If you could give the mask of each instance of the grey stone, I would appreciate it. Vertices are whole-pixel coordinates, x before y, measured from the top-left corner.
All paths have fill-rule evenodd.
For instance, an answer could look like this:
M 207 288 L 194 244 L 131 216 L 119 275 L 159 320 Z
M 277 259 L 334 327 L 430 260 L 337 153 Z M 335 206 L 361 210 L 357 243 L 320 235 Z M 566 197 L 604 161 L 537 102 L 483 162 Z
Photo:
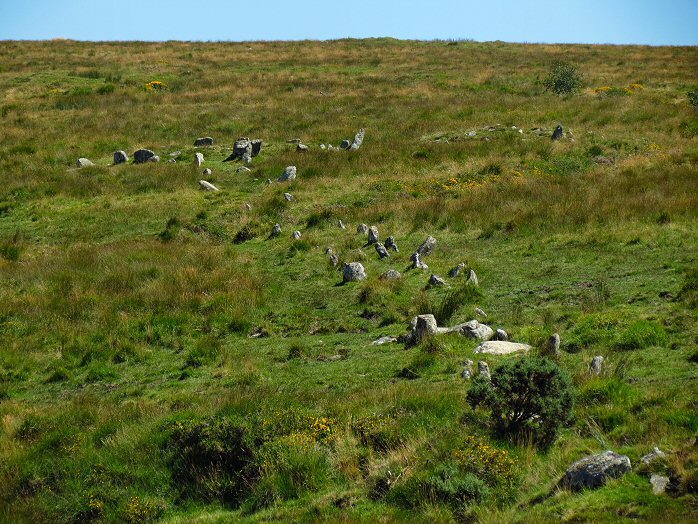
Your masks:
M 394 238 L 394 236 L 390 236 L 386 239 L 385 246 L 388 249 L 392 249 L 396 252 L 399 252 L 399 249 Z
M 590 365 L 590 372 L 595 375 L 599 375 L 602 371 L 604 363 L 604 357 L 599 355 L 592 358 Z
M 271 185 L 269 184 L 273 184 L 273 181 L 271 179 L 267 179 L 266 184 Z
M 294 166 L 287 166 L 284 171 L 282 175 L 278 178 L 278 182 L 282 182 L 291 181 L 295 180 L 297 172 L 297 168 Z
M 334 251 L 332 247 L 327 247 L 325 251 L 325 254 L 329 255 L 334 254 Z
M 300 143 L 299 143 L 296 148 L 296 151 L 299 152 L 307 152 L 309 149 L 307 145 Z
M 364 139 L 365 134 L 365 130 L 361 127 L 355 136 L 354 140 L 350 146 L 349 149 L 350 151 L 354 151 L 358 150 L 360 146 L 361 146 Z
M 509 342 L 510 341 L 486 341 L 479 345 L 475 350 L 475 354 L 484 353 L 482 354 L 505 355 L 521 352 L 527 352 L 531 350 L 531 346 L 525 344 Z
M 478 364 L 478 374 L 484 376 L 487 380 L 491 380 L 491 375 L 488 363 L 485 361 L 479 361 Z
M 291 144 L 296 144 L 301 143 L 301 139 L 299 138 L 292 138 L 294 139 L 289 139 L 285 142 Z
M 332 266 L 335 267 L 337 266 L 339 262 L 339 256 L 333 253 L 329 255 L 329 259 Z
M 447 332 L 457 332 L 469 338 L 483 340 L 489 340 L 494 336 L 494 332 L 490 327 L 475 320 L 469 321 L 447 329 Z
M 467 134 L 468 137 L 475 137 L 477 134 L 477 132 L 475 131 L 469 131 Z
M 122 150 L 120 150 L 113 153 L 113 161 L 114 165 L 116 165 L 128 162 L 129 159 L 127 153 Z
M 239 166 L 236 170 L 237 173 L 244 172 L 251 172 L 251 169 L 245 166 Z M 271 183 L 271 181 L 268 182 Z
M 466 282 L 466 284 L 476 286 L 480 285 L 476 274 L 472 268 L 469 272 Z
M 197 138 L 194 143 L 194 147 L 200 147 L 213 146 L 214 144 L 214 139 L 211 137 L 204 137 L 202 138 Z
M 432 274 L 429 279 L 428 285 L 432 287 L 449 287 L 448 283 L 441 277 L 435 274 Z
M 501 329 L 497 329 L 494 336 L 494 340 L 499 341 L 508 341 L 509 337 L 507 332 L 504 330 L 500 328 Z
M 468 379 L 472 378 L 473 374 L 473 370 L 472 370 L 474 362 L 473 361 L 468 359 L 464 363 L 464 369 L 461 375 L 463 379 Z
M 195 166 L 200 167 L 204 162 L 204 154 L 198 152 L 194 154 L 193 162 Z
M 384 345 L 384 344 L 397 342 L 397 338 L 388 336 L 383 336 L 378 339 L 371 342 L 371 345 Z
M 661 458 L 666 457 L 666 454 L 657 447 L 654 447 L 653 451 L 649 454 L 645 455 L 640 459 L 642 463 L 648 465 L 657 460 Z
M 593 489 L 598 488 L 604 485 L 608 479 L 617 478 L 631 471 L 632 468 L 630 460 L 627 456 L 621 455 L 609 450 L 603 453 L 586 457 L 572 464 L 566 471 L 565 475 L 561 481 L 562 487 L 568 488 L 574 491 L 578 491 L 587 488 Z
M 139 164 L 144 163 L 154 156 L 156 156 L 154 152 L 150 150 L 146 149 L 138 149 L 134 154 L 134 163 Z
M 365 280 L 367 278 L 364 267 L 361 263 L 357 262 L 353 262 L 351 263 L 345 263 L 343 270 L 343 279 L 344 283 L 349 282 Z
M 182 155 L 181 151 L 177 150 L 177 151 L 172 152 L 167 155 L 171 157 L 173 158 L 177 158 Z
M 368 244 L 373 244 L 379 242 L 379 234 L 378 230 L 376 226 L 370 226 L 368 230 Z
M 203 172 L 203 173 L 205 176 L 209 176 L 213 173 L 212 172 L 210 168 L 205 168 Z
M 376 242 L 374 245 L 376 250 L 380 257 L 381 258 L 388 258 L 391 256 L 390 255 L 386 248 L 380 242 Z
M 429 337 L 438 333 L 436 318 L 430 314 L 425 314 L 416 316 L 416 321 L 413 333 L 413 342 L 417 344 Z
M 158 155 L 154 155 L 148 158 L 147 158 L 146 162 L 158 162 L 160 161 L 160 157 Z M 175 159 L 170 159 L 173 160 Z
M 341 143 L 339 147 L 341 148 L 339 149 L 343 149 L 345 150 L 350 148 L 351 144 L 350 140 L 344 139 Z
M 249 138 L 243 137 L 236 140 L 233 147 L 233 152 L 225 159 L 222 161 L 225 162 L 239 160 L 243 160 L 243 162 L 248 163 L 251 161 L 252 153 L 252 143 Z
M 292 194 L 288 193 L 284 193 L 284 196 L 285 200 L 290 202 L 294 200 L 294 198 Z
M 201 189 L 207 191 L 220 191 L 217 187 L 210 183 L 204 180 L 200 180 L 199 183 Z
M 417 248 L 416 252 L 421 256 L 426 256 L 430 255 L 433 251 L 435 247 L 436 243 L 436 239 L 432 236 L 428 236 L 422 244 Z
M 487 314 L 480 308 L 475 307 L 475 313 L 479 316 L 486 318 L 487 316 Z
M 449 277 L 454 278 L 458 277 L 461 272 L 465 269 L 465 263 L 460 263 L 449 271 Z
M 670 484 L 670 479 L 666 476 L 656 474 L 652 473 L 650 477 L 650 483 L 652 487 L 653 494 L 660 495 L 666 492 Z
M 245 203 L 245 208 L 247 211 L 251 211 L 252 209 L 252 208 L 251 204 L 247 203 Z
M 261 151 L 262 146 L 264 142 L 260 139 L 256 139 L 251 141 L 252 150 L 251 151 L 251 156 L 254 157 L 258 156 Z
M 550 336 L 547 342 L 547 347 L 546 347 L 548 354 L 556 356 L 560 354 L 560 337 L 558 333 L 554 333 L 554 334 Z
M 342 220 L 338 220 L 338 227 L 343 230 L 347 228 L 346 227 Z
M 271 236 L 278 236 L 281 232 L 282 230 L 280 224 L 279 225 L 278 223 L 273 226 L 271 234 L 273 235 Z
M 416 252 L 411 255 L 410 259 L 412 263 L 412 268 L 415 269 L 419 269 L 426 270 L 428 269 L 428 265 L 422 261 L 419 253 Z
M 382 280 L 399 280 L 402 276 L 399 271 L 392 269 L 390 269 L 385 272 L 379 277 Z
M 551 137 L 553 141 L 557 140 L 563 137 L 564 133 L 563 134 L 563 129 L 561 125 L 557 125 Z
M 292 236 L 294 240 L 300 240 L 301 236 L 301 232 L 296 230 L 296 231 L 293 232 Z
M 80 168 L 94 166 L 93 162 L 86 158 L 78 158 L 76 162 L 77 167 Z
M 326 148 L 325 144 L 323 142 L 321 145 L 320 143 L 320 148 L 321 150 L 325 150 Z
M 168 163 L 176 163 L 176 159 L 172 158 L 169 158 L 168 161 Z
M 363 223 L 362 223 L 357 226 L 357 233 L 362 234 L 363 234 L 367 233 L 369 229 L 367 225 Z

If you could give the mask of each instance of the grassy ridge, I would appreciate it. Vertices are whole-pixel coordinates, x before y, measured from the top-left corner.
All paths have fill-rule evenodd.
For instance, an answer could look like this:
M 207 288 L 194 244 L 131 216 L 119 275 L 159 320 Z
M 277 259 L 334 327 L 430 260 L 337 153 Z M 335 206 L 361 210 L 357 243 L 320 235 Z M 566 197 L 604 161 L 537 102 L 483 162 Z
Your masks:
M 499 43 L 348 41 L 288 43 L 145 43 L 5 42 L 0 50 L 0 256 L 0 520 L 49 522 L 420 521 L 688 521 L 696 518 L 696 340 L 696 280 L 698 185 L 697 115 L 686 99 L 698 62 L 696 48 L 517 45 Z M 413 315 L 437 311 L 454 323 L 473 319 L 475 306 L 486 310 L 489 324 L 541 349 L 551 332 L 561 333 L 563 353 L 558 362 L 572 375 L 577 398 L 573 421 L 550 451 L 493 440 L 483 413 L 468 408 L 461 366 L 478 344 L 450 335 L 431 346 L 369 345 L 381 335 L 400 336 Z M 681 475 L 681 497 L 654 496 L 642 469 L 593 492 L 549 494 L 567 466 L 585 454 L 609 449 L 628 454 L 634 465 L 656 445 L 669 452 L 669 467 Z M 439 240 L 429 268 L 442 276 L 461 261 L 476 270 L 482 294 L 447 303 L 449 290 L 425 288 L 429 273 L 408 270 L 410 253 L 430 233 Z M 467 435 L 513 459 L 512 473 L 442 486 L 455 457 L 468 455 Z M 245 482 L 224 476 L 227 468 L 187 469 L 177 459 L 191 455 L 194 436 L 200 442 L 237 442 L 248 451 Z M 584 75 L 585 89 L 577 96 L 562 99 L 545 92 L 540 82 L 553 59 L 572 61 Z M 238 135 L 265 140 L 250 173 L 237 173 L 234 163 L 222 163 Z M 402 251 L 385 261 L 354 230 L 361 222 L 378 225 L 382 239 L 393 233 Z M 220 193 L 199 192 L 200 172 L 192 167 L 195 137 L 213 135 L 217 145 L 202 150 Z M 363 261 L 369 279 L 346 286 L 324 252 L 330 245 L 344 261 Z M 159 164 L 109 166 L 114 149 L 153 148 L 164 160 Z M 360 126 L 368 130 L 364 146 L 356 153 L 320 151 L 319 145 L 351 138 Z M 289 165 L 299 166 L 295 183 L 266 185 Z M 436 495 L 449 488 L 469 492 L 469 503 L 455 504 Z M 608 358 L 602 377 L 590 377 L 587 363 L 598 353 Z M 390 267 L 404 273 L 400 282 L 383 282 L 377 277 Z M 553 144 L 548 135 L 560 121 L 569 135 Z M 167 90 L 149 92 L 143 86 L 154 79 L 167 83 Z M 98 165 L 76 171 L 74 161 L 84 155 Z M 297 154 L 291 138 L 301 138 L 311 151 Z M 280 238 L 267 238 L 277 221 L 284 228 Z M 181 151 L 176 164 L 165 162 L 173 151 Z M 221 458 L 206 449 L 209 466 Z M 234 423 L 217 427 L 212 415 Z M 487 358 L 493 369 L 501 357 Z

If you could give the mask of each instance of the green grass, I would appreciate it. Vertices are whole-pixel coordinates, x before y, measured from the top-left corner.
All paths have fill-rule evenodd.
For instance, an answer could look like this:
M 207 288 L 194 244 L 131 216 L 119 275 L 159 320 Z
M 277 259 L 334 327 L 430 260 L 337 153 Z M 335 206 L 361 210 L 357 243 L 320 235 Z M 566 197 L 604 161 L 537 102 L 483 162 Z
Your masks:
M 0 379 L 0 522 L 453 522 L 608 522 L 696 520 L 697 357 L 698 151 L 695 140 L 695 110 L 685 96 L 698 65 L 696 48 L 522 45 L 467 42 L 408 42 L 380 39 L 282 43 L 154 43 L 4 42 L 0 49 Z M 541 352 L 550 333 L 560 333 L 563 351 L 556 362 L 571 375 L 577 399 L 571 420 L 548 451 L 525 442 L 497 441 L 485 411 L 468 408 L 462 363 L 481 360 L 474 341 L 448 334 L 409 349 L 401 343 L 371 346 L 377 337 L 402 335 L 415 314 L 433 313 L 444 326 L 476 318 L 475 307 L 488 313 L 483 321 Z M 607 449 L 629 455 L 635 471 L 595 491 L 571 493 L 554 490 L 567 465 L 585 455 Z M 653 495 L 645 471 L 634 466 L 656 445 L 669 454 L 665 466 L 681 480 L 676 497 Z M 585 75 L 580 93 L 563 99 L 545 90 L 540 81 L 560 57 Z M 467 436 L 512 458 L 511 472 L 495 476 L 476 466 Z M 265 140 L 248 173 L 223 161 L 239 135 Z M 382 261 L 355 228 L 360 223 L 378 226 L 382 240 L 394 234 L 401 251 Z M 201 149 L 218 193 L 199 192 L 200 170 L 191 167 L 196 137 L 211 135 L 216 145 Z M 478 274 L 479 288 L 464 285 L 467 269 L 445 289 L 426 287 L 431 272 L 444 277 L 461 261 Z M 155 149 L 162 163 L 110 166 L 114 150 Z M 438 240 L 427 271 L 410 270 L 409 256 L 429 234 Z M 366 129 L 366 141 L 357 153 L 320 151 L 319 145 L 352 138 L 360 126 Z M 342 285 L 341 262 L 362 261 L 367 281 Z M 295 182 L 269 185 L 289 164 L 299 167 Z M 601 376 L 591 376 L 587 367 L 595 354 L 606 358 Z M 552 144 L 549 137 L 558 122 L 572 135 Z M 399 282 L 378 279 L 390 267 L 403 273 Z M 156 79 L 169 85 L 162 91 L 147 91 L 143 85 Z M 77 171 L 74 161 L 84 155 L 97 165 Z M 300 137 L 311 149 L 298 155 L 291 139 Z M 328 263 L 327 246 L 340 256 L 338 269 Z M 596 93 L 610 85 L 623 97 Z M 268 236 L 277 221 L 284 229 L 279 237 Z M 491 370 L 508 358 L 490 356 Z M 181 151 L 176 163 L 166 162 L 173 151 Z

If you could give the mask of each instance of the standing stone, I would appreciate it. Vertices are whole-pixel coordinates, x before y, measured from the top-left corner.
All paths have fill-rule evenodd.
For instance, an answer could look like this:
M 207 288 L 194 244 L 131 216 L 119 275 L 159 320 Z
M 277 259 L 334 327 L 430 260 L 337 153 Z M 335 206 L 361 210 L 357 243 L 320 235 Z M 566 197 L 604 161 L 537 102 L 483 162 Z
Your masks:
M 371 226 L 368 230 L 368 244 L 373 244 L 379 242 L 379 235 L 378 230 L 376 226 Z
M 494 336 L 494 331 L 491 327 L 476 320 L 472 320 L 467 322 L 454 326 L 447 331 L 451 332 L 455 332 L 472 339 L 484 340 L 485 341 L 489 340 Z
M 339 261 L 339 257 L 335 253 L 331 253 L 330 255 L 329 253 L 329 260 L 332 266 L 335 267 L 338 265 Z
M 390 269 L 379 276 L 380 280 L 398 280 L 401 278 L 401 274 L 396 270 L 392 269 Z
M 466 283 L 468 285 L 478 286 L 479 282 L 476 273 L 471 269 L 467 278 Z
M 346 228 L 346 227 L 342 220 L 338 220 L 338 227 L 341 229 L 345 230 Z
M 385 246 L 388 249 L 392 249 L 396 252 L 400 252 L 399 251 L 398 247 L 394 238 L 394 236 L 390 236 L 386 239 Z
M 116 165 L 128 162 L 128 156 L 124 151 L 120 150 L 113 153 L 113 161 L 114 165 Z
M 380 242 L 376 242 L 375 244 L 375 248 L 381 259 L 390 257 L 390 255 L 386 248 Z
M 273 236 L 279 236 L 282 230 L 280 224 L 279 225 L 278 223 L 273 226 L 271 234 Z
M 509 339 L 508 333 L 504 330 L 500 328 L 496 330 L 494 338 L 495 341 L 508 341 Z
M 78 158 L 76 162 L 77 167 L 80 168 L 94 166 L 93 162 L 86 158 Z
M 211 137 L 204 137 L 202 138 L 197 138 L 194 143 L 194 147 L 200 147 L 213 146 L 214 144 L 214 139 Z
M 349 149 L 351 145 L 350 141 L 346 139 L 343 139 L 339 147 L 344 150 Z
M 549 355 L 558 356 L 560 353 L 560 337 L 558 333 L 555 333 L 551 336 L 550 336 L 547 342 L 547 346 L 546 348 Z
M 604 362 L 604 357 L 599 355 L 592 358 L 590 365 L 590 372 L 595 375 L 599 375 L 602 370 Z
M 557 126 L 554 131 L 551 138 L 554 142 L 555 141 L 563 137 L 563 129 L 561 125 L 557 125 Z
M 428 285 L 432 287 L 448 287 L 448 283 L 441 277 L 435 274 L 431 274 L 428 284 Z
M 362 234 L 363 234 L 367 233 L 369 229 L 367 225 L 363 223 L 362 223 L 357 226 L 357 233 Z
M 491 375 L 488 363 L 485 361 L 479 361 L 478 364 L 478 374 L 484 376 L 488 381 L 491 380 Z
M 416 252 L 411 255 L 410 259 L 412 263 L 412 268 L 415 269 L 419 269 L 426 270 L 428 269 L 428 265 L 421 260 L 420 255 L 420 254 Z
M 296 179 L 297 168 L 294 166 L 287 166 L 285 169 L 283 174 L 278 178 L 278 182 L 292 181 Z
M 200 167 L 203 163 L 204 161 L 204 157 L 202 153 L 198 152 L 194 154 L 193 162 L 196 167 Z
M 158 162 L 160 161 L 160 157 L 158 155 L 154 155 L 148 158 L 147 158 L 146 162 Z M 172 160 L 176 160 L 174 159 L 169 159 Z
M 261 151 L 262 146 L 263 142 L 261 139 L 256 139 L 251 141 L 251 157 L 255 157 L 258 156 Z
M 458 277 L 461 271 L 465 270 L 465 263 L 460 263 L 455 267 L 451 269 L 449 273 L 449 277 L 454 278 Z
M 656 474 L 652 473 L 650 477 L 650 483 L 652 486 L 653 494 L 660 495 L 666 492 L 670 484 L 670 479 L 666 476 Z
M 343 282 L 350 282 L 363 280 L 367 279 L 364 267 L 361 263 L 355 262 L 350 263 L 345 263 L 343 270 Z
M 307 145 L 300 143 L 299 143 L 296 148 L 296 151 L 300 153 L 307 152 L 309 149 Z
M 199 183 L 201 189 L 205 191 L 220 191 L 217 187 L 210 183 L 204 180 L 200 180 Z
M 155 156 L 155 154 L 153 151 L 146 149 L 139 149 L 134 154 L 134 163 L 138 164 L 147 162 L 151 158 Z
M 359 129 L 359 130 L 355 136 L 353 143 L 350 145 L 349 149 L 350 151 L 354 151 L 358 150 L 364 140 L 365 132 L 363 128 Z
M 416 316 L 416 322 L 412 338 L 414 343 L 417 344 L 429 337 L 437 333 L 438 329 L 436 320 L 434 316 L 430 314 Z
M 301 236 L 301 232 L 296 230 L 297 231 L 294 231 L 292 236 L 294 240 L 300 240 Z
M 203 173 L 205 176 L 209 176 L 213 173 L 212 172 L 210 168 L 205 168 L 203 172 Z
M 430 255 L 435 247 L 436 243 L 436 239 L 432 236 L 428 236 L 426 240 L 417 248 L 416 252 L 422 256 L 426 256 Z
M 598 488 L 604 485 L 609 478 L 617 478 L 632 470 L 630 459 L 627 456 L 621 455 L 609 450 L 603 453 L 586 457 L 572 464 L 567 470 L 564 477 L 561 481 L 561 485 L 574 491 L 579 491 L 586 488 Z
M 473 372 L 472 368 L 474 363 L 473 361 L 468 359 L 464 363 L 464 369 L 461 375 L 463 379 L 468 379 L 472 378 Z
M 288 193 L 284 193 L 284 197 L 286 201 L 290 202 L 294 200 L 294 198 L 292 194 Z

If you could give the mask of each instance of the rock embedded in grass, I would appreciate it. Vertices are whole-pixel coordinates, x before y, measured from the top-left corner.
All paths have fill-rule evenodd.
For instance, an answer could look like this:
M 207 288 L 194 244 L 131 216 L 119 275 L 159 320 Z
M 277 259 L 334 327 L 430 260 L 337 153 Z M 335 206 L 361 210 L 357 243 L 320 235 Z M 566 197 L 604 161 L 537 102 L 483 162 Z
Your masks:
M 194 147 L 200 147 L 213 146 L 214 144 L 214 139 L 211 137 L 203 137 L 201 138 L 197 138 L 194 143 Z
M 376 226 L 370 226 L 368 229 L 368 244 L 373 244 L 379 242 L 379 234 L 378 230 Z
M 526 344 L 517 343 L 506 341 L 486 341 L 481 344 L 475 349 L 475 353 L 478 354 L 507 355 L 522 352 L 527 352 L 531 350 L 531 346 Z
M 479 284 L 479 283 L 476 273 L 471 269 L 467 278 L 466 283 L 466 284 L 476 286 L 480 285 Z
M 338 220 L 338 227 L 343 230 L 347 228 L 346 227 L 342 220 Z
M 213 173 L 212 172 L 210 168 L 205 168 L 203 172 L 203 173 L 205 176 L 209 176 Z
M 546 349 L 549 354 L 553 356 L 558 356 L 560 353 L 560 337 L 558 333 L 554 333 L 554 334 L 550 336 L 548 340 L 546 345 Z
M 449 287 L 448 283 L 441 277 L 435 274 L 432 274 L 429 279 L 428 284 L 431 287 Z
M 287 166 L 284 171 L 282 175 L 278 178 L 277 182 L 295 181 L 297 174 L 297 170 L 296 166 Z
M 79 168 L 94 166 L 93 162 L 86 158 L 78 158 L 76 162 L 76 166 Z
M 384 258 L 389 258 L 390 256 L 389 252 L 387 250 L 384 245 L 379 242 L 376 242 L 374 246 L 381 259 Z
M 487 314 L 480 308 L 476 307 L 475 310 L 474 310 L 477 315 L 483 318 L 487 318 Z
M 478 364 L 478 374 L 484 376 L 487 380 L 491 380 L 491 375 L 488 363 L 485 361 L 479 361 Z
M 204 162 L 204 155 L 201 153 L 197 152 L 196 154 L 195 152 L 193 159 L 193 163 L 196 167 L 200 167 Z
M 350 151 L 354 151 L 358 150 L 361 146 L 365 136 L 365 131 L 362 127 L 357 133 L 355 136 L 354 140 L 350 146 L 349 149 Z
M 590 372 L 595 375 L 601 374 L 603 368 L 604 362 L 604 357 L 599 355 L 592 358 L 590 365 Z
M 204 180 L 200 180 L 199 183 L 201 189 L 207 191 L 220 191 L 217 187 L 210 183 Z
M 113 155 L 113 164 L 116 165 L 128 162 L 129 158 L 125 151 L 119 150 L 120 151 L 115 151 Z
M 561 125 L 557 125 L 550 139 L 554 141 L 558 140 L 563 137 L 564 134 L 563 129 Z
M 292 237 L 295 240 L 300 240 L 301 236 L 301 232 L 297 230 L 293 232 Z
M 357 262 L 353 262 L 349 263 L 345 263 L 343 269 L 343 283 L 365 280 L 367 278 L 364 267 L 361 263 Z
M 648 465 L 659 459 L 666 457 L 666 454 L 657 447 L 654 447 L 653 451 L 646 455 L 645 455 L 640 459 L 642 463 Z
M 562 487 L 577 491 L 584 489 L 595 489 L 604 485 L 610 479 L 620 477 L 632 470 L 630 459 L 627 456 L 618 454 L 609 450 L 603 453 L 585 457 L 574 463 L 567 469 L 565 474 L 560 483 Z
M 399 280 L 402 276 L 400 272 L 394 269 L 390 269 L 385 272 L 378 277 L 382 280 Z
M 152 150 L 144 149 L 140 149 L 134 152 L 134 163 L 139 164 L 147 162 L 150 159 L 156 156 Z
M 472 320 L 449 328 L 445 328 L 445 332 L 455 332 L 472 339 L 489 340 L 493 337 L 494 333 L 491 327 L 476 320 Z
M 421 256 L 426 256 L 430 255 L 433 251 L 437 242 L 435 238 L 429 235 L 422 244 L 417 248 L 416 252 Z
M 417 315 L 412 335 L 412 339 L 415 344 L 418 344 L 429 337 L 437 334 L 438 330 L 437 322 L 434 315 L 429 314 Z
M 494 336 L 494 340 L 499 341 L 508 341 L 509 339 L 508 333 L 504 330 L 500 328 L 498 329 L 497 329 Z
M 290 202 L 294 200 L 294 198 L 292 194 L 288 193 L 284 193 L 284 197 L 286 201 Z
M 351 145 L 351 143 L 349 140 L 345 139 L 343 139 L 339 147 L 344 150 L 349 149 Z
M 280 224 L 279 225 L 278 223 L 273 226 L 271 234 L 273 236 L 277 236 L 281 234 L 282 230 Z
M 309 149 L 307 145 L 300 143 L 298 145 L 297 143 L 296 151 L 300 153 L 303 153 L 308 151 Z
M 650 477 L 650 483 L 652 487 L 653 494 L 660 495 L 666 493 L 671 483 L 670 478 L 666 476 L 652 473 Z
M 468 359 L 469 360 L 465 360 L 463 372 L 461 373 L 461 377 L 464 379 L 468 379 L 472 378 L 473 374 L 473 367 L 474 363 L 473 361 Z
M 367 225 L 363 223 L 362 223 L 357 226 L 357 233 L 361 234 L 365 234 L 367 233 L 369 229 Z
M 449 277 L 454 278 L 458 277 L 461 272 L 465 269 L 465 263 L 459 263 L 458 265 L 453 268 L 449 271 Z
M 384 345 L 384 344 L 397 342 L 397 338 L 388 336 L 383 336 L 371 342 L 372 347 L 373 346 L 378 345 Z
M 429 269 L 428 265 L 422 261 L 420 255 L 416 252 L 411 255 L 410 259 L 412 263 L 412 269 L 418 269 L 425 270 Z
M 395 252 L 399 252 L 399 249 L 395 240 L 394 236 L 390 236 L 386 239 L 385 244 L 386 249 L 391 249 L 395 251 Z

